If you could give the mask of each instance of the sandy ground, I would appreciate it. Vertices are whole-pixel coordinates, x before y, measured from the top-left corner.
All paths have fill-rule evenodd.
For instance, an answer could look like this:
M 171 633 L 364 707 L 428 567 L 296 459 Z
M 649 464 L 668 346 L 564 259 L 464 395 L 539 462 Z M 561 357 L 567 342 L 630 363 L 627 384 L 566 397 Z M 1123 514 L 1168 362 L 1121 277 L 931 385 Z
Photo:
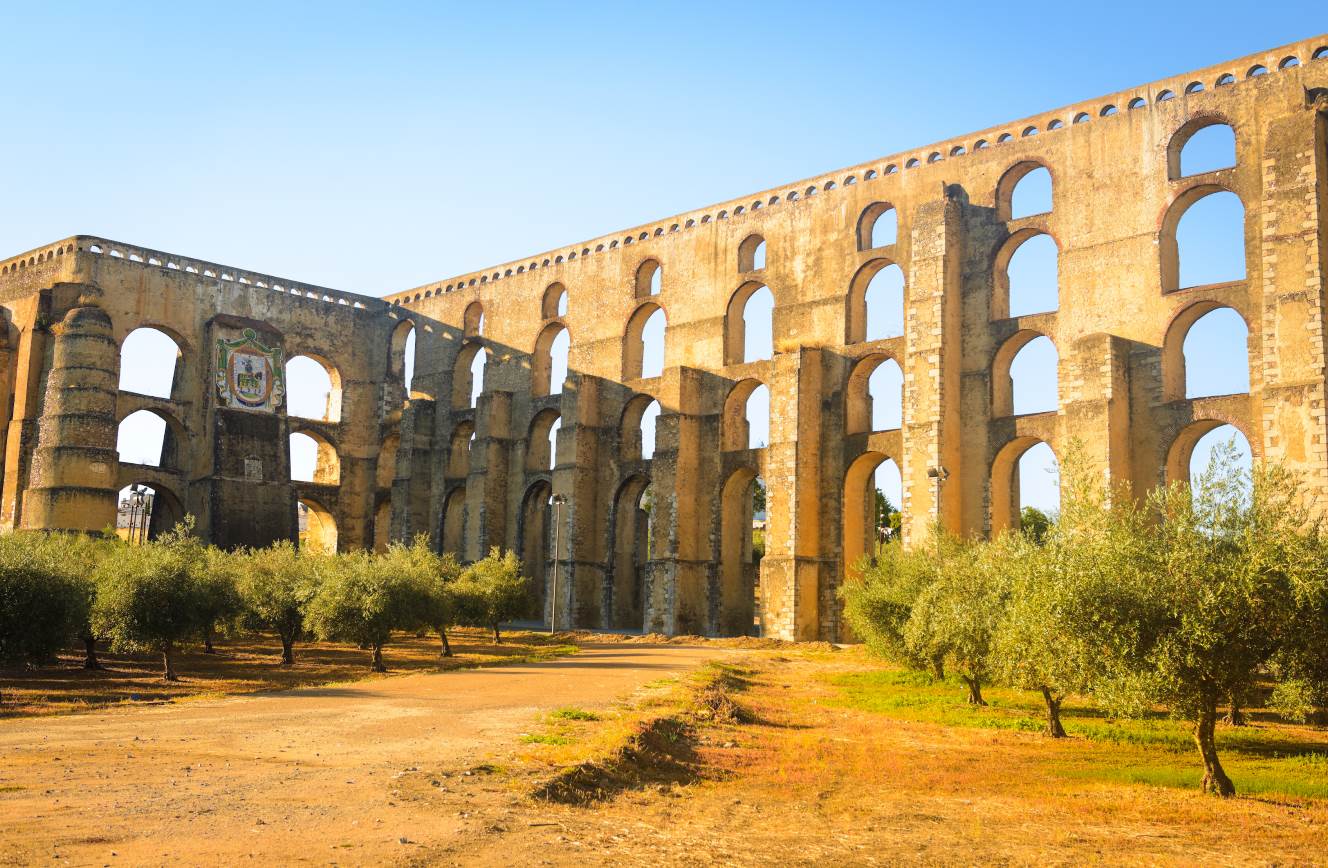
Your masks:
M 722 648 L 672 645 L 590 645 L 563 661 L 434 674 L 422 674 L 223 700 L 203 700 L 75 715 L 0 721 L 0 864 L 211 864 L 243 862 L 364 864 L 413 861 L 425 854 L 454 853 L 459 842 L 503 828 L 475 828 L 520 807 L 520 794 L 503 789 L 497 777 L 469 770 L 499 745 L 514 744 L 544 712 L 564 706 L 603 707 L 645 685 L 734 652 Z M 466 810 L 471 801 L 483 804 L 481 814 Z

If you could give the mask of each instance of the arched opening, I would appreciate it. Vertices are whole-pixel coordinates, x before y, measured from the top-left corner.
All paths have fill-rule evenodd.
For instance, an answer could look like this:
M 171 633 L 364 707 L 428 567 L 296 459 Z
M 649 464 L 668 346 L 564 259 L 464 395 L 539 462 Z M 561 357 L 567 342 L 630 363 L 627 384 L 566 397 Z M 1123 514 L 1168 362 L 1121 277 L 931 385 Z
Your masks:
M 550 408 L 543 410 L 536 414 L 530 426 L 527 446 L 526 469 L 532 472 L 546 472 L 555 468 L 557 457 L 557 439 L 562 420 L 558 411 Z
M 648 395 L 639 395 L 629 401 L 624 410 L 620 433 L 621 457 L 626 461 L 647 460 L 654 457 L 656 425 L 661 409 L 659 402 Z
M 997 209 L 999 218 L 1003 220 L 1014 220 L 1049 213 L 1053 210 L 1053 187 L 1051 173 L 1047 167 L 1037 162 L 1028 161 L 1018 164 L 1007 171 L 998 184 L 997 193 Z
M 866 452 L 851 463 L 845 477 L 843 508 L 843 566 L 845 575 L 852 575 L 864 556 L 874 557 L 882 546 L 900 541 L 902 524 L 902 478 L 897 462 L 878 452 Z
M 298 544 L 300 548 L 311 552 L 334 553 L 338 550 L 338 532 L 335 520 L 330 512 L 317 501 L 307 498 L 302 498 L 297 502 Z
M 448 462 L 446 475 L 450 477 L 464 478 L 469 474 L 471 462 L 471 452 L 475 434 L 474 422 L 469 421 L 461 421 L 455 428 L 450 441 Z
M 903 379 L 902 370 L 896 360 L 882 354 L 874 354 L 859 361 L 850 373 L 846 390 L 846 405 L 845 422 L 847 434 L 859 434 L 873 431 L 894 430 L 902 427 Z
M 540 396 L 561 394 L 567 376 L 570 339 L 568 330 L 559 323 L 551 323 L 542 330 L 536 341 L 532 366 L 533 392 L 536 397 Z
M 171 400 L 177 387 L 177 381 L 183 366 L 183 355 L 177 342 L 160 330 L 149 327 L 141 327 L 129 333 L 121 344 L 119 390 Z
M 660 295 L 662 285 L 662 268 L 656 260 L 648 259 L 641 263 L 637 270 L 635 280 L 636 294 L 637 298 L 647 298 Z
M 773 320 L 774 298 L 768 287 L 758 283 L 749 283 L 740 288 L 731 298 L 726 317 L 726 364 L 737 364 L 773 358 Z
M 328 485 L 339 485 L 339 458 L 336 447 L 316 432 L 306 431 L 291 432 L 289 443 L 290 447 L 289 463 L 292 481 L 300 481 Z
M 769 441 L 770 396 L 768 387 L 754 379 L 747 379 L 736 384 L 727 396 L 722 423 L 722 442 L 724 451 L 764 448 Z
M 390 348 L 390 372 L 393 377 L 399 377 L 402 381 L 405 397 L 410 398 L 415 364 L 416 330 L 412 320 L 404 320 L 396 326 L 391 337 Z
M 628 321 L 624 339 L 623 364 L 623 380 L 659 377 L 663 371 L 667 322 L 665 312 L 654 303 L 646 303 L 637 308 Z
M 898 229 L 897 213 L 893 206 L 884 202 L 877 202 L 867 207 L 860 217 L 858 227 L 858 249 L 862 251 L 892 246 L 897 243 Z
M 177 421 L 156 410 L 140 410 L 126 416 L 119 424 L 117 435 L 117 449 L 119 462 L 174 469 L 180 469 L 178 449 L 185 440 L 183 430 Z
M 396 432 L 392 432 L 384 439 L 379 451 L 375 472 L 375 487 L 380 491 L 390 490 L 396 475 L 397 452 L 400 440 L 399 436 Z
M 1161 242 L 1164 291 L 1243 280 L 1246 275 L 1244 209 L 1240 198 L 1234 193 L 1218 186 L 1202 185 L 1185 192 L 1175 201 L 1164 221 Z
M 1168 161 L 1169 175 L 1173 180 L 1233 167 L 1237 164 L 1235 132 L 1231 126 L 1213 118 L 1203 118 L 1184 125 L 1172 138 L 1168 146 Z
M 563 284 L 556 282 L 546 288 L 541 306 L 543 319 L 552 319 L 566 316 L 568 309 L 568 298 L 567 291 Z
M 1234 309 L 1210 303 L 1202 303 L 1186 309 L 1175 319 L 1169 329 L 1164 350 L 1164 392 L 1167 399 L 1204 397 L 1248 393 L 1250 389 L 1250 371 L 1248 355 L 1248 328 L 1243 318 Z
M 739 273 L 745 273 L 764 269 L 766 265 L 766 243 L 763 237 L 759 235 L 750 235 L 739 244 L 738 268 Z
M 848 298 L 849 309 L 847 319 L 848 325 L 847 342 L 852 343 L 885 339 L 902 336 L 904 332 L 904 274 L 899 266 L 886 260 L 874 260 L 861 267 L 852 281 Z
M 341 411 L 341 380 L 338 370 L 327 360 L 311 355 L 297 355 L 288 360 L 285 367 L 287 411 L 288 416 L 339 423 Z
M 467 342 L 458 353 L 453 376 L 452 405 L 454 409 L 475 408 L 479 395 L 483 392 L 485 368 L 487 363 L 487 350 L 476 342 Z
M 991 531 L 993 536 L 1005 531 L 1021 528 L 1025 509 L 1034 509 L 1052 521 L 1058 516 L 1060 498 L 1058 469 L 1054 453 L 1046 442 L 1030 437 L 1020 437 L 1008 443 L 999 451 L 993 464 L 991 480 Z
M 469 304 L 463 314 L 463 334 L 467 337 L 479 337 L 483 335 L 484 327 L 484 313 L 482 304 L 476 301 Z
M 538 480 L 529 487 L 523 499 L 520 526 L 520 549 L 519 554 L 523 567 L 523 574 L 529 578 L 529 591 L 534 611 L 538 612 L 543 620 L 547 596 L 547 579 L 552 558 L 551 532 L 552 528 L 552 489 L 548 480 Z
M 442 553 L 451 553 L 459 560 L 464 561 L 464 538 L 466 510 L 466 485 L 459 485 L 446 495 L 442 512 L 442 524 L 439 536 Z
M 1054 311 L 1058 310 L 1058 250 L 1055 241 L 1046 233 L 1031 229 L 1013 234 L 997 256 L 995 271 L 996 291 L 992 303 L 993 320 Z
M 1059 410 L 1058 385 L 1058 354 L 1052 341 L 1046 336 L 1030 330 L 1023 330 L 1011 337 L 997 352 L 992 367 L 992 412 L 995 417 L 1052 412 Z
M 1252 461 L 1252 449 L 1245 433 L 1232 424 L 1212 419 L 1196 420 L 1186 426 L 1176 437 L 1168 453 L 1165 472 L 1167 482 L 1186 482 L 1193 485 L 1208 471 L 1216 450 L 1234 447 L 1235 469 L 1244 474 L 1247 485 Z
M 613 516 L 614 554 L 610 626 L 619 629 L 641 629 L 644 623 L 645 586 L 647 566 L 651 556 L 651 520 L 653 508 L 652 490 L 646 477 L 635 474 L 621 485 L 614 501 Z
M 135 482 L 125 487 L 119 492 L 116 525 L 117 536 L 131 543 L 138 544 L 153 540 L 175 528 L 185 518 L 185 511 L 179 497 L 164 487 Z
M 755 597 L 759 583 L 760 563 L 764 555 L 768 522 L 766 490 L 763 480 L 752 469 L 742 468 L 731 474 L 724 484 L 721 494 L 721 565 L 718 622 L 718 634 L 725 636 L 751 635 L 754 631 Z
M 391 542 L 391 499 L 389 495 L 379 497 L 374 513 L 373 530 L 373 550 L 380 553 L 387 550 Z

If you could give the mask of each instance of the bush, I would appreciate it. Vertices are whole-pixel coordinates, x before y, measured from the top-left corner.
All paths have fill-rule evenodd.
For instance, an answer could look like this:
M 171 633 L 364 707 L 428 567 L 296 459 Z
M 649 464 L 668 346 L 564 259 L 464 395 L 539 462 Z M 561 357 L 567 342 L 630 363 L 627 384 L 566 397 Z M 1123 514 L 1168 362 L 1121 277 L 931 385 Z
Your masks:
M 371 669 L 376 672 L 386 671 L 381 651 L 395 629 L 413 629 L 420 625 L 418 586 L 409 573 L 396 568 L 391 559 L 372 555 L 366 552 L 316 557 L 315 569 L 319 577 L 319 589 L 309 606 L 306 616 L 309 625 L 319 638 L 352 642 L 371 650 Z
M 89 601 L 88 583 L 75 581 L 68 575 L 52 568 L 43 548 L 47 543 L 40 535 L 14 534 L 0 538 L 0 665 L 41 665 L 47 663 L 75 636 L 86 621 Z
M 307 635 L 306 612 L 317 591 L 317 577 L 312 563 L 313 557 L 300 554 L 292 543 L 285 540 L 265 549 L 249 550 L 236 555 L 237 589 L 242 608 L 242 620 L 253 629 L 269 629 L 277 633 L 282 646 L 281 664 L 288 665 L 294 664 L 293 644 Z
M 495 644 L 501 644 L 500 625 L 524 614 L 529 604 L 528 580 L 520 574 L 520 563 L 514 552 L 501 553 L 495 546 L 486 558 L 469 565 L 452 587 L 457 612 L 462 623 L 492 628 Z

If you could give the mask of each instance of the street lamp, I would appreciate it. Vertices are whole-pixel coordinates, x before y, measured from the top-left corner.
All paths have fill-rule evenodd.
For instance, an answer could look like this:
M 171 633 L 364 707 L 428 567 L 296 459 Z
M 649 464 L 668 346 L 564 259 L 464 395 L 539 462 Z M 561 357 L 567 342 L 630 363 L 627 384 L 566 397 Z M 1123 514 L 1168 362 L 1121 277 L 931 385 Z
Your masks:
M 934 479 L 935 485 L 935 498 L 936 518 L 938 527 L 941 521 L 941 490 L 944 483 L 948 478 L 949 474 L 945 467 L 939 465 L 928 469 L 927 474 L 928 478 Z
M 554 529 L 554 552 L 551 595 L 551 607 L 550 634 L 556 632 L 556 621 L 558 586 L 558 575 L 560 551 L 561 521 L 561 508 L 566 502 L 566 498 L 561 494 L 557 494 L 552 497 Z

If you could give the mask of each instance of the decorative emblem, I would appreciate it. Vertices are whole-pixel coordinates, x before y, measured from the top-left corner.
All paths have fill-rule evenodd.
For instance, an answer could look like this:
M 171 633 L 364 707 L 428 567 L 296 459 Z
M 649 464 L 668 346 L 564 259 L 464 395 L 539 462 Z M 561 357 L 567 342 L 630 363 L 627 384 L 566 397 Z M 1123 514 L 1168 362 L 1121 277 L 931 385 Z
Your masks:
M 259 341 L 254 329 L 245 328 L 238 339 L 217 338 L 218 360 L 216 383 L 219 396 L 229 406 L 250 409 L 270 410 L 279 406 L 284 395 L 284 379 L 281 348 L 268 348 Z

